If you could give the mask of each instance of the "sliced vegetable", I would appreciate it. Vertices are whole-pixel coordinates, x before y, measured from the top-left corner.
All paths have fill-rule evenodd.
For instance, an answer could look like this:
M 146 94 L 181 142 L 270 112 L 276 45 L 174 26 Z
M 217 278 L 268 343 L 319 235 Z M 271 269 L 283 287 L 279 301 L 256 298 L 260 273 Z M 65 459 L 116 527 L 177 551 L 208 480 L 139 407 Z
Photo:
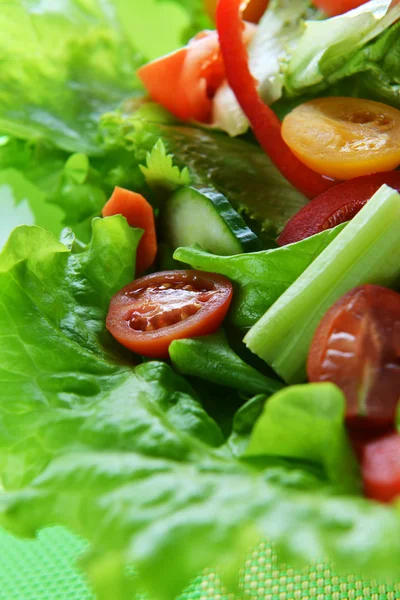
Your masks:
M 134 352 L 148 357 L 167 358 L 169 346 L 173 340 L 210 334 L 219 328 L 228 310 L 232 297 L 232 285 L 227 279 L 219 275 L 194 271 L 165 271 L 146 276 L 127 285 L 112 298 L 106 321 L 107 328 L 116 340 Z
M 342 14 L 360 6 L 369 0 L 313 0 L 313 2 L 317 7 L 325 12 L 325 14 L 331 17 Z
M 225 78 L 225 70 L 217 33 L 213 31 L 203 31 L 190 41 L 187 46 L 168 55 L 152 61 L 139 69 L 137 73 L 153 100 L 159 103 L 181 120 L 195 120 L 201 122 L 210 122 L 212 105 L 211 99 Z M 248 43 L 254 32 L 254 28 L 248 24 L 243 32 L 244 44 Z
M 396 431 L 365 446 L 362 457 L 361 466 L 364 485 L 364 490 L 367 497 L 383 502 L 391 502 L 400 496 L 400 436 Z
M 225 66 L 227 79 L 242 109 L 249 120 L 257 139 L 262 147 L 280 171 L 292 184 L 309 198 L 313 198 L 333 186 L 335 182 L 325 178 L 306 167 L 291 151 L 282 137 L 280 121 L 272 110 L 264 104 L 257 91 L 257 83 L 250 72 L 245 44 L 242 38 L 243 24 L 241 18 L 241 0 L 220 0 L 217 9 L 217 24 L 221 49 Z
M 305 164 L 316 172 L 337 179 L 349 179 L 377 172 L 392 170 L 400 164 L 400 111 L 387 105 L 369 100 L 363 100 L 356 98 L 329 97 L 312 100 L 297 107 L 284 118 L 282 126 L 282 136 L 295 155 Z
M 310 350 L 307 366 L 309 381 L 332 381 L 344 392 L 347 402 L 346 417 L 368 427 L 389 425 L 394 423 L 397 408 L 400 398 L 400 347 L 399 343 L 400 321 L 400 294 L 386 288 L 372 285 L 364 285 L 349 292 L 332 306 L 322 320 L 315 334 Z
M 352 179 L 332 188 L 312 201 L 290 219 L 277 241 L 282 246 L 296 242 L 350 220 L 358 213 L 365 204 L 378 190 L 384 183 L 400 192 L 400 171 L 389 171 Z
M 400 279 L 400 240 L 398 231 L 400 219 L 400 194 L 385 185 L 379 190 L 337 237 L 266 313 L 245 337 L 245 341 L 250 350 L 262 358 L 287 382 L 297 382 L 305 380 L 305 367 L 311 341 L 319 323 L 329 308 L 345 293 L 354 287 L 366 283 L 375 283 L 389 287 Z
M 258 23 L 258 22 L 266 10 L 270 0 L 250 0 L 247 4 L 243 11 L 243 19 L 254 23 Z M 215 19 L 216 8 L 217 6 L 218 0 L 204 0 L 204 4 L 207 11 L 211 18 Z
M 230 387 L 247 394 L 270 394 L 279 390 L 284 386 L 279 381 L 265 376 L 242 360 L 230 347 L 224 333 L 220 332 L 209 336 L 192 339 L 183 339 L 172 342 L 169 348 L 169 354 L 174 367 L 181 374 L 198 377 L 219 385 Z
M 247 456 L 269 455 L 308 461 L 320 466 L 328 480 L 343 491 L 349 493 L 360 491 L 360 485 L 357 464 L 349 442 L 344 424 L 345 404 L 344 396 L 338 388 L 330 383 L 293 386 L 284 389 L 270 398 L 265 404 L 263 413 L 255 424 L 246 453 Z
M 200 187 L 184 187 L 176 191 L 170 198 L 165 206 L 164 220 L 167 239 L 175 250 L 178 246 L 190 246 L 196 243 L 201 245 L 204 249 L 215 254 L 226 255 L 232 255 L 259 250 L 261 249 L 261 242 L 245 223 L 238 213 L 234 210 L 226 198 L 213 188 Z
M 152 207 L 142 195 L 119 187 L 116 187 L 111 197 L 104 207 L 102 213 L 103 217 L 121 214 L 126 218 L 130 226 L 143 229 L 143 234 L 137 250 L 136 271 L 139 274 L 151 266 L 155 259 L 157 252 L 157 243 L 154 214 Z
M 273 304 L 294 282 L 326 247 L 332 242 L 344 227 L 342 225 L 287 247 L 268 250 L 255 253 L 249 253 L 232 256 L 217 256 L 196 248 L 178 248 L 174 254 L 176 260 L 189 264 L 192 268 L 215 272 L 227 277 L 235 284 L 235 293 L 229 316 L 234 325 L 242 329 L 247 329 L 254 325 Z

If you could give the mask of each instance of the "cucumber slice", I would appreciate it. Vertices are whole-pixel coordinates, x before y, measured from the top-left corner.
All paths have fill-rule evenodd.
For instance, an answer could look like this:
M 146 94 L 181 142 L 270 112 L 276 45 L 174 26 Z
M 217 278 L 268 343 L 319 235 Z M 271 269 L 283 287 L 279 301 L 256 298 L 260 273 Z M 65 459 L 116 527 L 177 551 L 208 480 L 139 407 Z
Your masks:
M 232 207 L 227 199 L 214 188 L 189 186 L 181 188 L 172 194 L 166 204 L 164 212 L 164 223 L 167 240 L 175 249 L 181 246 L 190 246 L 196 243 L 200 245 L 207 251 L 220 255 L 231 255 L 260 250 L 261 246 L 260 240 L 249 228 L 240 216 Z

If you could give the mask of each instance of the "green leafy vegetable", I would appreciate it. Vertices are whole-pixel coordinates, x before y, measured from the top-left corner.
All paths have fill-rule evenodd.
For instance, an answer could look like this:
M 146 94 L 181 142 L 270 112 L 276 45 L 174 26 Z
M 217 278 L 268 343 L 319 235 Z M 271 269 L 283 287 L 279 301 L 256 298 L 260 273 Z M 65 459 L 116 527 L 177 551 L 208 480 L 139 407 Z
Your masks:
M 345 408 L 345 399 L 338 387 L 328 383 L 288 387 L 271 397 L 265 405 L 264 411 L 254 426 L 245 456 L 258 456 L 268 455 L 307 460 L 321 465 L 328 479 L 342 491 L 347 493 L 360 492 L 360 486 L 357 465 L 348 440 L 344 422 Z
M 398 233 L 398 226 L 400 218 L 400 194 L 385 185 L 378 191 L 338 236 L 301 275 L 254 326 L 245 337 L 245 342 L 250 350 L 262 358 L 287 382 L 300 382 L 306 379 L 305 368 L 308 351 L 317 326 L 328 309 L 343 295 L 352 288 L 365 283 L 385 285 L 389 287 L 400 280 L 400 239 Z
M 104 147 L 108 149 L 124 148 L 136 156 L 140 162 L 144 162 L 148 153 L 161 138 L 167 152 L 172 155 L 175 164 L 181 169 L 188 167 L 192 183 L 201 185 L 214 187 L 225 196 L 237 211 L 246 219 L 251 219 L 251 229 L 255 223 L 260 232 L 273 239 L 286 223 L 288 219 L 307 203 L 306 199 L 287 182 L 259 147 L 243 140 L 232 139 L 222 134 L 186 126 L 176 126 L 148 121 L 136 115 L 124 115 L 120 113 L 109 113 L 102 118 L 101 125 L 102 142 Z
M 352 95 L 384 101 L 400 107 L 398 86 L 400 82 L 398 72 L 394 65 L 393 59 L 399 55 L 399 29 L 400 5 L 388 10 L 391 0 L 373 0 L 351 12 L 335 18 L 323 21 L 309 21 L 305 32 L 298 42 L 285 72 L 284 83 L 285 97 L 305 95 L 313 97 L 325 90 L 331 95 Z
M 219 333 L 204 337 L 190 339 L 176 340 L 170 346 L 169 352 L 172 363 L 179 373 L 198 377 L 216 384 L 233 388 L 248 394 L 273 393 L 283 386 L 277 381 L 263 375 L 255 369 L 244 362 L 230 347 L 223 331 Z
M 341 225 L 331 230 L 328 230 L 294 244 L 279 248 L 255 253 L 249 253 L 226 257 L 212 255 L 198 248 L 178 248 L 174 254 L 174 258 L 190 265 L 194 268 L 221 274 L 229 278 L 235 285 L 235 292 L 230 315 L 233 323 L 240 328 L 250 328 L 265 312 L 337 236 L 345 226 Z
M 0 53 L 2 57 L 2 68 L 0 74 L 0 131 L 27 139 L 35 140 L 40 137 L 48 137 L 59 147 L 69 151 L 99 154 L 99 147 L 96 141 L 98 120 L 101 114 L 141 91 L 134 72 L 142 60 L 127 39 L 119 23 L 114 3 L 110 0 L 94 1 L 89 3 L 78 0 L 54 0 L 50 3 L 38 3 L 34 0 L 22 2 L 1 2 L 1 26 Z
M 269 4 L 266 12 L 259 24 L 248 49 L 250 69 L 254 77 L 259 83 L 259 92 L 266 104 L 271 104 L 281 98 L 283 91 L 284 75 L 282 66 L 285 60 L 289 60 L 291 56 L 290 52 L 305 30 L 304 19 L 311 13 L 309 0 L 272 0 Z M 246 132 L 249 126 L 248 121 L 241 109 L 228 83 L 224 83 L 217 92 L 213 104 L 213 124 L 233 136 L 239 135 Z
M 89 540 L 92 549 L 84 564 L 100 597 L 108 598 L 111 589 L 115 600 L 131 600 L 133 591 L 145 589 L 157 600 L 171 600 L 204 568 L 219 564 L 228 585 L 234 585 L 244 552 L 260 537 L 275 540 L 283 560 L 306 562 L 327 555 L 342 569 L 352 568 L 383 576 L 396 574 L 400 558 L 400 519 L 395 511 L 365 501 L 335 497 L 335 490 L 299 464 L 271 457 L 260 464 L 236 461 L 225 445 L 219 428 L 200 405 L 190 385 L 163 363 L 132 364 L 132 356 L 119 349 L 105 330 L 104 321 L 111 294 L 133 277 L 134 254 L 141 232 L 129 228 L 122 216 L 94 220 L 92 242 L 86 247 L 76 243 L 71 232 L 64 233 L 61 244 L 49 233 L 37 227 L 16 228 L 0 257 L 0 330 L 7 343 L 0 346 L 0 469 L 7 492 L 0 497 L 0 522 L 16 532 L 30 535 L 46 525 L 60 523 Z M 133 564 L 138 577 L 127 581 L 125 564 Z
M 265 394 L 259 394 L 246 402 L 236 413 L 233 420 L 232 431 L 227 441 L 227 444 L 230 450 L 235 457 L 240 457 L 244 455 L 249 443 L 251 433 L 256 422 L 262 414 L 267 397 Z
M 176 190 L 177 188 L 191 184 L 189 171 L 186 166 L 181 170 L 173 164 L 172 156 L 167 154 L 163 141 L 160 138 L 156 143 L 151 151 L 147 154 L 146 161 L 146 166 L 140 165 L 140 169 L 144 176 L 148 185 L 153 188 L 165 188 L 170 191 Z

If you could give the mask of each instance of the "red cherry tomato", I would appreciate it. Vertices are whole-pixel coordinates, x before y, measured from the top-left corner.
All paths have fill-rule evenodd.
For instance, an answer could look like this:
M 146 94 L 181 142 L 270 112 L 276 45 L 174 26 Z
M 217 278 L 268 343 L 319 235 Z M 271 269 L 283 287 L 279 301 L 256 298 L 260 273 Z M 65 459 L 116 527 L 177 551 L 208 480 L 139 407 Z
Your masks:
M 324 11 L 326 15 L 330 16 L 330 17 L 342 14 L 360 6 L 369 0 L 313 0 L 313 4 L 320 9 Z
M 347 402 L 347 418 L 349 423 L 367 427 L 378 427 L 393 424 L 400 395 L 400 294 L 383 287 L 372 285 L 364 285 L 351 291 L 334 304 L 322 320 L 314 337 L 309 354 L 307 367 L 309 380 L 313 382 L 328 381 L 335 383 L 344 392 Z
M 172 53 L 154 60 L 140 68 L 137 73 L 153 100 L 159 103 L 181 120 L 193 120 L 201 122 L 210 122 L 212 107 L 212 99 L 225 78 L 225 69 L 217 32 L 207 30 L 199 33 L 184 47 Z M 242 33 L 244 44 L 248 44 L 255 33 L 256 27 L 250 23 L 246 23 Z
M 191 270 L 186 270 L 155 273 L 141 278 L 127 285 L 112 298 L 107 317 L 106 326 L 115 339 L 134 352 L 151 358 L 167 358 L 169 345 L 176 339 L 189 338 L 210 334 L 219 328 L 228 310 L 232 297 L 232 285 L 225 277 L 215 274 Z
M 281 246 L 296 242 L 333 227 L 352 219 L 384 183 L 400 192 L 400 171 L 389 171 L 361 177 L 349 180 L 334 187 L 320 195 L 309 203 L 289 220 L 277 241 Z
M 400 436 L 396 431 L 365 445 L 361 460 L 361 469 L 364 485 L 364 490 L 367 497 L 383 502 L 390 502 L 396 499 L 400 494 Z

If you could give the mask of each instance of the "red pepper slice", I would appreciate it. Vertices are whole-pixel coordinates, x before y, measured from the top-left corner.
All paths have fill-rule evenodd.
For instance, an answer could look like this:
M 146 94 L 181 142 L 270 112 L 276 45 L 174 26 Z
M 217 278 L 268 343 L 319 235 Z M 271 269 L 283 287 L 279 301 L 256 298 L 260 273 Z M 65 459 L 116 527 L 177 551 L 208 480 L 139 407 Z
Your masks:
M 247 50 L 242 38 L 243 24 L 241 17 L 242 0 L 219 0 L 216 16 L 216 20 L 221 49 L 225 65 L 227 79 L 242 109 L 248 118 L 258 142 L 284 176 L 300 191 L 311 200 L 336 184 L 337 182 L 316 173 L 302 163 L 292 152 L 283 140 L 281 133 L 281 123 L 271 108 L 264 104 L 257 91 L 257 84 L 249 69 Z

